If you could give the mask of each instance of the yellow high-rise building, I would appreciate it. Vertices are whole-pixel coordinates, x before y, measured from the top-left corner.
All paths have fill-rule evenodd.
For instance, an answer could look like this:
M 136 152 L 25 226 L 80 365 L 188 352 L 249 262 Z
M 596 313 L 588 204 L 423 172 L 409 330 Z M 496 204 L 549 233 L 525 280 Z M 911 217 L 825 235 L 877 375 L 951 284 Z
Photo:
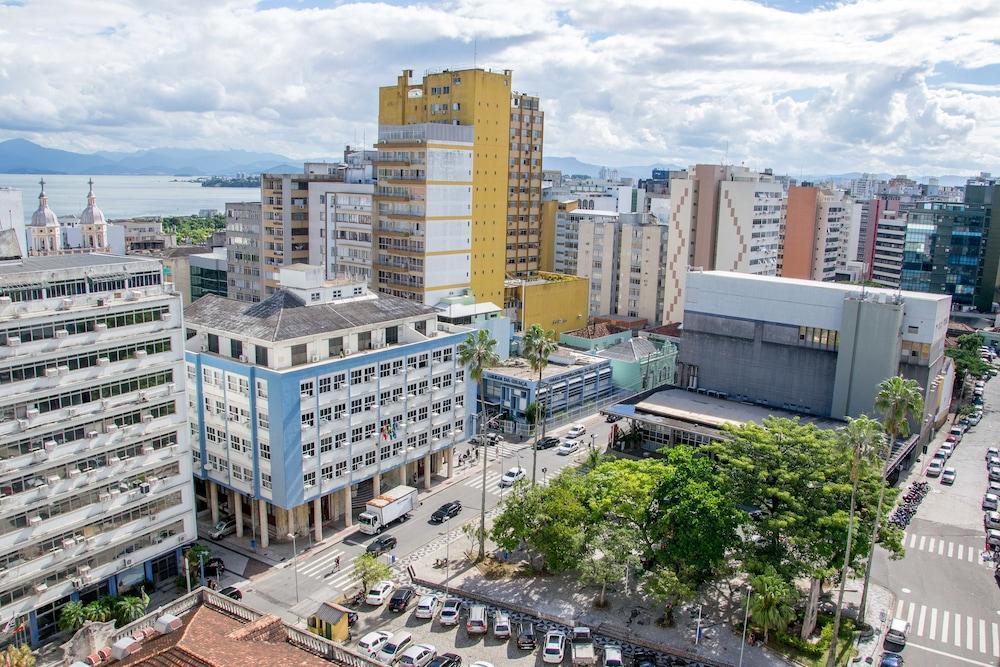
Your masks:
M 495 72 L 479 69 L 467 69 L 426 74 L 421 81 L 415 81 L 412 70 L 405 70 L 394 85 L 379 88 L 379 126 L 397 126 L 432 123 L 473 127 L 471 190 L 471 250 L 469 284 L 476 301 L 504 304 L 504 285 L 507 257 L 507 235 L 509 172 L 511 149 L 511 71 Z M 438 221 L 429 209 L 421 221 L 428 229 L 435 224 L 453 221 L 449 215 Z M 394 264 L 401 264 L 404 258 L 412 266 L 411 258 L 396 257 L 383 249 L 382 254 Z M 429 299 L 432 295 L 418 290 L 409 291 L 411 298 Z M 376 194 L 374 217 L 379 217 L 381 181 Z M 373 255 L 378 256 L 379 250 L 377 237 L 373 242 Z M 374 285 L 379 288 L 377 271 L 373 271 Z M 426 188 L 437 185 L 433 180 L 427 179 Z M 449 179 L 446 185 L 453 187 L 457 182 Z M 434 251 L 426 250 L 427 258 Z

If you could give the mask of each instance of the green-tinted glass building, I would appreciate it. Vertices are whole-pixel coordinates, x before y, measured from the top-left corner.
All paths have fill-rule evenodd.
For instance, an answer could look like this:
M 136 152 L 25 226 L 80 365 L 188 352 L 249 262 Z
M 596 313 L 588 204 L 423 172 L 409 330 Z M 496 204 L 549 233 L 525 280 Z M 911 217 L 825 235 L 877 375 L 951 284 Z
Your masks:
M 1000 188 L 994 183 L 989 185 L 970 185 L 966 187 L 965 201 L 961 203 L 925 202 L 910 210 L 906 233 L 900 284 L 902 290 L 950 294 L 954 305 L 976 307 L 983 312 L 989 312 L 995 299 L 998 268 L 1000 264 L 1000 229 L 991 230 L 992 211 L 1000 210 Z

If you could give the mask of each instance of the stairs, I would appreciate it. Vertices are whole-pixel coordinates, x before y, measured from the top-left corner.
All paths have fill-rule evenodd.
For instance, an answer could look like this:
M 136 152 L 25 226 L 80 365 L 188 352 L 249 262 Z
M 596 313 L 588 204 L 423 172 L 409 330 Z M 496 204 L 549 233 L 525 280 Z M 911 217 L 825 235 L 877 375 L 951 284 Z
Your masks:
M 356 514 L 364 510 L 367 502 L 374 497 L 374 488 L 372 478 L 359 483 L 359 484 L 352 497 L 352 514 Z

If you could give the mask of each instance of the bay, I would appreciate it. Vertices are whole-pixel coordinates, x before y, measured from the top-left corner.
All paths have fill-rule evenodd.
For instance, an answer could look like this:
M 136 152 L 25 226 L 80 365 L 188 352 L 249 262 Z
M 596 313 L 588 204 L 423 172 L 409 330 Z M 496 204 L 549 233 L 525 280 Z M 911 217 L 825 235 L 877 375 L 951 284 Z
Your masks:
M 98 204 L 108 220 L 144 216 L 169 216 L 197 214 L 200 209 L 216 209 L 222 212 L 227 202 L 260 201 L 260 190 L 256 188 L 215 188 L 201 187 L 199 183 L 180 180 L 186 177 L 156 176 L 94 176 L 94 189 Z M 45 179 L 45 189 L 49 199 L 49 207 L 58 215 L 79 215 L 86 205 L 89 175 L 0 174 L 0 185 L 21 189 L 26 223 L 30 222 L 32 214 L 37 209 L 40 177 Z

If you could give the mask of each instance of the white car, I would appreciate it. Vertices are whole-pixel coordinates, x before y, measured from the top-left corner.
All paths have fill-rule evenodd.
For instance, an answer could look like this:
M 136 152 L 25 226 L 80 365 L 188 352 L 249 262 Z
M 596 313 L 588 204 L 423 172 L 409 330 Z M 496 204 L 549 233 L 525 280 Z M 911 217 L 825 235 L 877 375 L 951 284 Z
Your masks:
M 509 487 L 514 485 L 518 481 L 525 479 L 526 475 L 525 469 L 518 467 L 514 467 L 505 472 L 499 482 L 500 487 Z
M 974 413 L 969 417 L 970 424 L 976 425 L 980 422 L 982 417 L 982 413 L 978 411 Z
M 986 450 L 985 457 L 987 461 L 994 457 L 1000 457 L 1000 449 L 995 447 L 991 447 Z
M 511 625 L 509 615 L 503 612 L 497 612 L 494 617 L 493 622 L 493 634 L 495 639 L 509 639 L 511 635 Z
M 1000 466 L 995 466 L 990 468 L 989 473 L 989 480 L 992 482 L 996 481 L 1000 483 Z
M 954 451 L 954 447 L 951 443 L 946 443 L 941 445 L 938 451 L 943 452 L 949 458 L 951 457 Z
M 427 619 L 432 619 L 440 603 L 440 599 L 438 595 L 434 594 L 429 594 L 421 597 L 418 602 L 414 615 L 416 618 Z
M 929 465 L 926 471 L 926 475 L 929 477 L 936 477 L 940 475 L 943 469 L 943 463 L 938 459 L 933 459 Z
M 476 661 L 471 663 L 470 667 L 495 667 L 491 662 L 479 660 L 481 661 Z
M 996 466 L 1000 466 L 1000 456 L 991 456 L 987 461 L 987 468 L 991 468 Z
M 454 598 L 449 598 L 444 601 L 439 617 L 439 622 L 442 626 L 451 625 L 458 625 L 462 601 Z
M 391 637 L 391 633 L 377 630 L 368 633 L 359 641 L 358 648 L 362 654 L 373 655 L 377 653 L 385 642 Z
M 987 529 L 987 544 L 991 546 L 1000 546 L 1000 530 L 991 529 Z
M 944 469 L 941 476 L 941 480 L 940 480 L 942 484 L 952 485 L 955 481 L 956 477 L 956 469 L 952 467 L 949 467 Z
M 563 442 L 554 450 L 557 455 L 568 455 L 579 450 L 580 446 L 580 442 L 577 440 L 568 439 Z
M 604 647 L 603 663 L 604 667 L 624 667 L 623 653 L 620 647 L 612 645 L 608 645 Z
M 981 506 L 983 510 L 997 510 L 1000 503 L 1000 496 L 994 493 L 986 493 Z
M 586 427 L 581 424 L 576 424 L 571 427 L 567 433 L 567 437 L 573 439 L 578 438 L 586 433 Z
M 437 651 L 433 645 L 427 644 L 415 644 L 406 650 L 399 658 L 398 664 L 404 667 L 423 667 L 436 657 Z
M 566 637 L 564 633 L 557 631 L 550 631 L 546 634 L 544 646 L 542 653 L 543 662 L 547 664 L 559 664 L 563 662 L 565 654 L 565 649 Z
M 1000 529 L 1000 514 L 996 511 L 990 511 L 985 513 L 984 518 L 984 524 L 986 529 Z
M 394 586 L 393 582 L 386 580 L 375 583 L 368 592 L 366 598 L 366 604 L 373 606 L 379 606 L 386 602 L 394 591 Z

